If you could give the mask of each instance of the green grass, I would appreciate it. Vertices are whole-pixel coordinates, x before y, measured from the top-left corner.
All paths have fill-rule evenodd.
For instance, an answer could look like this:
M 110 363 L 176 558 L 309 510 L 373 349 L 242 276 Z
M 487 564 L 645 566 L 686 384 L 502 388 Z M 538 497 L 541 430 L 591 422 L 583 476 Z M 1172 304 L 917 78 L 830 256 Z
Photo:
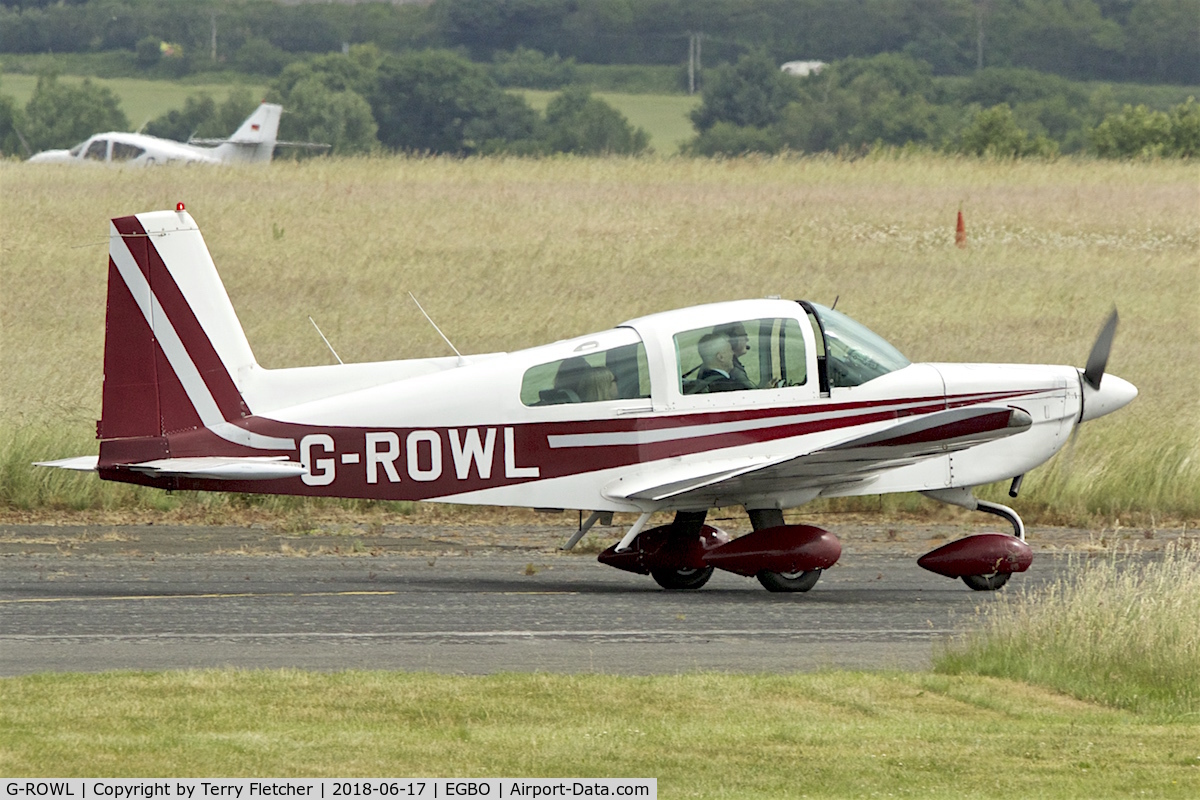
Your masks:
M 695 131 L 688 115 L 700 102 L 700 97 L 683 94 L 638 94 L 605 92 L 600 91 L 592 93 L 619 110 L 634 127 L 643 127 L 651 136 L 650 144 L 658 154 L 671 155 L 677 153 L 681 144 L 695 136 Z M 550 99 L 558 93 L 550 91 L 532 90 L 518 90 L 532 107 L 539 111 L 544 111 Z
M 188 84 L 176 81 L 150 80 L 131 78 L 93 78 L 92 83 L 112 90 L 120 100 L 121 107 L 135 130 L 147 122 L 174 109 L 182 109 L 186 98 L 194 94 L 209 93 L 219 104 L 233 91 L 244 86 L 260 97 L 265 95 L 266 87 L 261 84 L 204 83 Z M 35 75 L 5 73 L 0 78 L 0 92 L 14 97 L 18 105 L 23 108 L 33 94 L 37 79 Z M 73 75 L 62 75 L 58 79 L 64 83 L 82 83 L 83 77 Z
M 1115 551 L 1101 558 L 1076 557 L 1072 572 L 1044 589 L 1005 592 L 989 607 L 981 627 L 938 659 L 937 670 L 948 674 L 975 673 L 1026 681 L 1047 686 L 1079 698 L 1169 718 L 1187 719 L 1200 724 L 1200 549 L 1198 540 L 1184 539 L 1185 548 L 1170 544 L 1159 561 L 1130 561 Z
M 1119 796 L 1194 797 L 1200 790 L 1200 725 L 1162 724 L 1126 712 L 1089 705 L 1013 681 L 918 674 L 825 673 L 787 676 L 691 674 L 655 677 L 512 675 L 472 677 L 366 672 L 338 673 L 205 671 L 95 675 L 40 675 L 0 680 L 0 772 L 7 776 L 409 776 L 656 777 L 661 797 L 860 797 L 877 795 L 924 797 L 1114 797 Z

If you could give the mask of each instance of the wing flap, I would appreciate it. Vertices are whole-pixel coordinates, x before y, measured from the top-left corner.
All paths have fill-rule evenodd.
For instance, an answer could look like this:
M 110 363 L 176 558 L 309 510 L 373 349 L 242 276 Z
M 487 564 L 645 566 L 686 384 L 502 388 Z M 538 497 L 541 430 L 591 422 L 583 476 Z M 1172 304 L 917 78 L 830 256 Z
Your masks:
M 660 501 L 733 479 L 746 473 L 761 469 L 780 459 L 772 459 L 765 457 L 744 457 L 696 463 L 678 464 L 673 467 L 653 469 L 633 476 L 624 476 L 605 487 L 604 494 L 609 497 L 629 500 Z

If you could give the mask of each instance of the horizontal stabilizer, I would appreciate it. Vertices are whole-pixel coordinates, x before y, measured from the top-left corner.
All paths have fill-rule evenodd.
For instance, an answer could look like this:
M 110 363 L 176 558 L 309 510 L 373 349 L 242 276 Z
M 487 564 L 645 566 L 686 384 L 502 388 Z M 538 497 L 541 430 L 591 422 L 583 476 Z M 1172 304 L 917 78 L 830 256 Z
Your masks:
M 155 477 L 182 477 L 199 479 L 244 480 L 267 480 L 298 477 L 307 472 L 302 464 L 287 460 L 286 456 L 273 457 L 200 457 L 163 459 L 127 465 L 129 469 Z
M 85 471 L 92 472 L 96 471 L 98 462 L 98 456 L 93 455 L 91 456 L 82 456 L 44 462 L 34 462 L 35 466 L 49 467 L 77 471 Z

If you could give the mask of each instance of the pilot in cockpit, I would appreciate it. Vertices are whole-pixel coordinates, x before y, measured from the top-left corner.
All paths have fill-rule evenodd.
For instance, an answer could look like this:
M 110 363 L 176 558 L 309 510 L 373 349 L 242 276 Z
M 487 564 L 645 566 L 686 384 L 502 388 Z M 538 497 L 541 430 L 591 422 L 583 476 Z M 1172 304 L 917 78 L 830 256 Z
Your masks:
M 733 359 L 730 375 L 731 379 L 738 383 L 740 389 L 753 389 L 758 388 L 750 379 L 744 366 L 739 359 L 751 350 L 750 339 L 744 324 L 740 322 L 736 322 L 717 326 L 713 329 L 713 333 L 725 336 L 730 343 Z
M 697 344 L 697 350 L 702 362 L 699 370 L 695 387 L 692 392 L 712 392 L 735 391 L 748 388 L 731 376 L 734 363 L 733 350 L 729 340 L 724 334 L 710 333 L 702 337 Z

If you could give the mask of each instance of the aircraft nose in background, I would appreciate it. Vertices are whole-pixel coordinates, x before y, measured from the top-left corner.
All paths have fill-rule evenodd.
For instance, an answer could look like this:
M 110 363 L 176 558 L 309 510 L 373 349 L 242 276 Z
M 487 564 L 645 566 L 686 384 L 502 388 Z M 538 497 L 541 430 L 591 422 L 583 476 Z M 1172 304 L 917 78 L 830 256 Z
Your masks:
M 1137 388 L 1130 382 L 1111 374 L 1105 374 L 1101 380 L 1099 389 L 1093 389 L 1087 382 L 1083 382 L 1083 408 L 1081 421 L 1088 421 L 1116 411 L 1131 402 L 1138 394 Z

